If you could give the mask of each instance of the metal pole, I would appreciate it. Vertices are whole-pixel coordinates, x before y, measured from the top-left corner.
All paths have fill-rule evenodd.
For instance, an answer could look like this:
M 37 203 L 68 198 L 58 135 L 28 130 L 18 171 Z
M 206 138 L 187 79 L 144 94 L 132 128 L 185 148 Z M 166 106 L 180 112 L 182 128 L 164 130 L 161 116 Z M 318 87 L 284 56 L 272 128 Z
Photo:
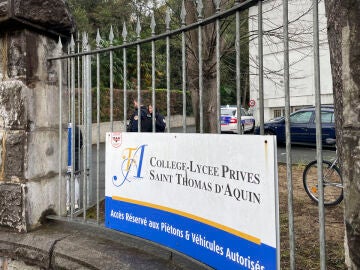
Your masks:
M 99 213 L 100 213 L 99 204 L 100 196 L 99 192 L 100 166 L 100 133 L 100 55 L 98 52 L 96 55 L 96 73 L 97 91 L 96 96 L 97 110 L 96 108 L 97 116 L 97 141 L 96 146 L 97 144 L 96 153 L 96 216 L 97 224 L 101 223 L 100 222 Z M 97 33 L 97 39 L 96 41 L 97 49 L 100 49 L 100 43 L 101 39 L 99 31 Z M 112 69 L 112 62 L 110 65 L 110 69 Z M 110 81 L 112 80 L 112 76 L 110 75 Z M 112 60 L 110 55 L 110 57 L 110 63 Z M 113 124 L 112 120 L 110 124 Z M 109 73 L 111 74 L 112 72 Z
M 260 122 L 260 134 L 263 135 L 264 133 L 264 99 L 263 78 L 263 28 L 262 7 L 262 1 L 259 1 L 258 4 L 258 45 L 259 65 L 259 110 L 260 114 L 259 118 Z
M 294 223 L 293 198 L 292 164 L 291 145 L 290 115 L 290 89 L 289 54 L 289 50 L 288 13 L 288 0 L 283 0 L 283 14 L 284 36 L 284 81 L 285 103 L 285 116 L 286 152 L 287 170 L 288 204 L 288 217 L 289 235 L 290 257 L 290 269 L 294 270 L 296 269 L 295 258 L 295 246 Z
M 237 119 L 238 123 L 237 128 L 238 134 L 242 134 L 243 132 L 241 118 L 242 114 L 241 107 L 241 91 L 240 86 L 241 88 L 241 84 L 240 77 L 241 79 L 240 60 L 240 32 L 240 13 L 238 10 L 236 13 L 236 39 L 235 43 L 236 55 L 236 87 L 237 107 Z
M 203 108 L 203 68 L 202 49 L 202 27 L 203 26 L 199 25 L 198 30 L 198 56 L 199 62 L 198 66 L 199 70 L 199 106 L 200 126 L 200 133 L 204 133 L 204 129 Z
M 70 73 L 71 77 L 71 121 L 72 125 L 71 134 L 71 184 L 71 218 L 73 218 L 75 207 L 75 182 L 74 178 L 75 162 L 74 157 L 75 159 L 75 127 L 76 129 L 75 120 L 75 59 L 76 58 L 72 57 L 70 58 L 71 64 L 71 69 Z M 75 50 L 75 44 L 73 36 L 71 36 L 71 40 L 70 47 L 71 54 L 74 54 Z
M 85 222 L 86 220 L 87 198 L 87 171 L 86 167 L 87 163 L 86 159 L 87 157 L 87 148 L 88 150 L 87 142 L 88 138 L 87 137 L 87 116 L 86 118 L 87 110 L 87 100 L 86 96 L 87 94 L 87 76 L 88 76 L 86 67 L 87 57 L 88 56 L 83 56 L 82 59 L 82 72 L 83 86 L 82 90 L 83 104 L 82 108 L 83 112 L 82 111 L 83 119 L 83 143 L 84 147 L 83 152 L 83 173 L 84 171 L 83 180 L 83 213 L 84 211 L 83 218 Z M 83 32 L 83 52 L 87 52 L 87 34 Z
M 217 19 L 216 22 L 216 83 L 217 91 L 216 89 L 217 105 L 217 133 L 220 134 L 221 132 L 221 120 L 220 122 L 221 116 L 221 103 L 220 86 L 221 80 L 220 75 L 221 77 L 220 68 L 220 19 Z M 217 15 L 220 11 L 219 2 L 217 2 L 217 6 L 216 11 Z
M 171 115 L 170 104 L 170 59 L 170 37 L 168 36 L 166 36 L 166 72 L 167 92 L 167 131 L 169 134 L 171 125 L 170 120 Z M 166 19 L 166 26 L 167 24 L 166 30 L 168 34 L 170 31 L 170 24 L 169 26 L 170 20 L 170 14 L 168 9 Z
M 155 43 L 154 39 L 151 43 L 152 49 L 152 105 L 153 109 L 152 116 L 152 132 L 156 132 L 156 112 L 155 91 L 155 75 L 156 77 L 155 68 L 156 63 L 155 60 Z M 155 28 L 156 24 L 155 21 L 154 14 L 152 14 L 151 27 L 152 33 L 151 31 L 152 36 L 155 36 Z
M 183 106 L 183 133 L 186 133 L 187 126 L 186 125 L 186 107 L 187 103 L 186 102 L 186 47 L 185 36 L 185 32 L 182 32 L 182 88 Z
M 68 100 L 68 118 L 70 123 L 71 117 L 71 109 L 70 111 L 71 105 L 71 97 L 70 93 L 71 83 L 70 68 L 71 70 L 71 59 L 69 58 L 67 58 L 67 82 Z M 68 45 L 68 50 L 67 52 L 69 57 L 70 53 L 70 48 Z
M 127 129 L 127 62 L 126 47 L 124 47 L 123 50 L 123 92 L 124 98 L 123 96 L 124 104 L 124 131 L 128 130 Z M 124 21 L 122 36 L 123 36 L 123 43 L 126 44 L 127 33 L 126 26 L 125 22 Z
M 141 132 L 141 51 L 140 44 L 138 44 L 137 47 L 137 92 L 138 98 L 137 96 L 138 104 L 138 132 Z M 140 40 L 140 32 L 141 30 L 140 21 L 138 17 L 137 24 L 137 40 Z
M 313 20 L 314 42 L 314 61 L 315 93 L 315 97 L 316 137 L 317 163 L 318 169 L 317 173 L 318 179 L 319 205 L 318 203 L 319 211 L 319 226 L 320 248 L 320 266 L 321 270 L 326 270 L 326 255 L 325 232 L 325 220 L 324 197 L 323 180 L 322 161 L 323 160 L 322 153 L 322 136 L 321 113 L 321 106 L 320 83 L 320 70 L 319 47 L 319 29 L 318 6 L 318 0 L 313 0 Z
M 186 84 L 186 48 L 185 31 L 181 31 L 182 45 L 182 88 L 183 108 L 183 133 L 186 133 Z M 185 22 L 186 16 L 186 11 L 184 3 L 184 0 L 182 2 L 181 17 L 182 25 L 183 29 L 186 25 L 186 20 Z
M 87 196 L 88 202 L 89 205 L 91 202 L 93 189 L 92 176 L 92 168 L 91 170 L 92 164 L 92 95 L 91 74 L 91 55 L 87 55 L 87 82 L 87 116 L 87 138 L 88 136 L 87 144 L 88 142 L 87 149 L 87 165 L 88 179 L 87 184 L 88 192 Z M 90 45 L 88 43 L 88 51 L 91 51 Z
M 63 96 L 62 90 L 63 92 L 62 85 L 62 61 L 60 58 L 58 61 L 58 77 L 59 97 L 59 146 L 58 150 L 59 166 L 59 186 L 58 190 L 59 202 L 59 215 L 63 214 L 62 213 L 62 205 L 61 201 L 62 195 L 62 186 L 63 188 L 62 179 L 62 139 L 63 135 L 62 130 L 62 120 L 63 122 L 62 115 L 63 111 L 62 110 L 62 94 Z M 62 54 L 62 48 L 61 39 L 59 36 L 58 49 L 58 55 L 61 56 Z
M 110 114 L 111 130 L 113 133 L 113 52 L 112 50 L 109 52 L 110 56 Z M 109 37 L 110 43 L 110 47 L 113 47 L 113 40 L 114 36 L 113 34 L 112 25 L 111 27 Z M 100 50 L 100 47 L 99 48 Z
M 80 66 L 80 58 L 78 55 L 77 60 L 77 69 L 78 73 L 77 77 L 78 87 L 78 104 L 77 102 L 78 108 L 78 115 L 79 129 L 82 123 L 81 112 L 81 91 Z M 77 53 L 81 52 L 80 51 L 80 35 L 78 31 L 77 38 Z M 79 172 L 81 176 L 81 168 L 80 163 L 81 157 L 81 153 L 80 148 L 78 154 L 78 159 L 80 172 Z M 78 140 L 80 143 L 80 138 L 81 134 L 79 131 L 78 136 Z M 79 178 L 80 180 L 80 177 Z

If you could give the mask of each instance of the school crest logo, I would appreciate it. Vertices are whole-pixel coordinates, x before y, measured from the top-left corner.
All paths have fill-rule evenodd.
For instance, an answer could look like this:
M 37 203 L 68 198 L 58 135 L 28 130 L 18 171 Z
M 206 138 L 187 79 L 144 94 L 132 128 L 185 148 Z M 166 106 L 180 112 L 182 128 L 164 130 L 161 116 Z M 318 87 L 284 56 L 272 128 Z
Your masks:
M 119 132 L 116 132 L 112 133 L 111 143 L 113 147 L 117 148 L 121 146 L 122 142 L 122 140 L 121 133 Z

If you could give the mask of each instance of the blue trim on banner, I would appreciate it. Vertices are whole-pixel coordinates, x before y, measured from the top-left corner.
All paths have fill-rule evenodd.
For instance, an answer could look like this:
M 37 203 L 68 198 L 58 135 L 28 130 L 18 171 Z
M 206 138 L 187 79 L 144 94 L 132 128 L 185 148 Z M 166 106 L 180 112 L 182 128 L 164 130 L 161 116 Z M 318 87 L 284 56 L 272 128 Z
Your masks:
M 178 251 L 217 269 L 256 269 L 263 270 L 276 269 L 276 248 L 263 244 L 257 244 L 227 232 L 192 219 L 179 215 L 153 208 L 126 202 L 112 199 L 111 197 L 106 197 L 105 202 L 105 226 L 109 228 L 128 233 L 143 238 L 147 239 Z

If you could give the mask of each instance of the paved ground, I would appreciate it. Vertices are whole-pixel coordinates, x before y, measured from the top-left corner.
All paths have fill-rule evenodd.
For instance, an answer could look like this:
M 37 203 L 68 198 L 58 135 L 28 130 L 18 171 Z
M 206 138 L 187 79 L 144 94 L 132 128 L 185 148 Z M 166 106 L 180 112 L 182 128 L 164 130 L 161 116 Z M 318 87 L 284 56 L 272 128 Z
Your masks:
M 103 270 L 128 269 L 144 270 L 159 269 L 210 269 L 205 266 L 158 246 L 143 240 L 103 228 L 92 226 L 66 222 L 56 221 L 51 222 L 32 232 L 24 234 L 15 233 L 4 228 L 0 227 L 0 258 L 5 257 L 23 261 L 28 264 L 37 266 L 41 269 L 99 269 Z

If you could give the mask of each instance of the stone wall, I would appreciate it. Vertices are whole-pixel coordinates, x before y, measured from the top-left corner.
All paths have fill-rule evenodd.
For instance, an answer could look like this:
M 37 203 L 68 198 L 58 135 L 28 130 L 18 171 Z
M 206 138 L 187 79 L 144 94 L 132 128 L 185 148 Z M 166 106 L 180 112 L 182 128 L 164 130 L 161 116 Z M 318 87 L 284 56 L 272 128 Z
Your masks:
M 64 1 L 10 0 L 0 0 L 0 163 L 0 226 L 5 226 L 13 228 L 19 231 L 26 231 L 37 226 L 42 212 L 49 208 L 58 209 L 59 201 L 64 200 L 58 196 L 59 183 L 58 179 L 59 163 L 58 159 L 60 150 L 65 157 L 65 149 L 58 149 L 59 139 L 59 98 L 57 70 L 57 63 L 47 61 L 49 57 L 56 56 L 58 36 L 53 31 L 65 32 L 73 28 L 72 18 L 69 14 Z M 64 100 L 67 92 L 63 91 L 62 95 Z M 67 138 L 62 137 L 64 146 Z M 65 106 L 63 112 L 67 111 L 67 102 Z M 65 122 L 62 127 L 66 130 Z M 29 16 L 34 13 L 38 16 Z M 49 32 L 44 28 L 48 26 Z

